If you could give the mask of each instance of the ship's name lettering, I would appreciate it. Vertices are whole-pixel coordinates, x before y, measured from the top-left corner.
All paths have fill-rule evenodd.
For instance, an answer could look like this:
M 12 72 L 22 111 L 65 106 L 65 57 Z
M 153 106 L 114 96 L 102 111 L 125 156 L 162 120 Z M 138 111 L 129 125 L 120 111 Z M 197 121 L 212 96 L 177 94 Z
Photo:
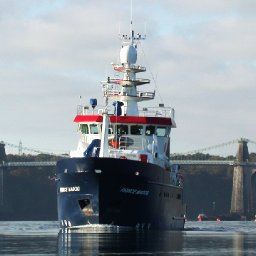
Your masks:
M 74 186 L 72 187 L 60 187 L 60 193 L 67 192 L 79 192 L 80 190 L 80 186 Z
M 148 196 L 149 192 L 150 191 L 145 190 L 141 190 L 129 188 L 122 188 L 120 191 L 120 192 L 130 194 L 143 195 Z

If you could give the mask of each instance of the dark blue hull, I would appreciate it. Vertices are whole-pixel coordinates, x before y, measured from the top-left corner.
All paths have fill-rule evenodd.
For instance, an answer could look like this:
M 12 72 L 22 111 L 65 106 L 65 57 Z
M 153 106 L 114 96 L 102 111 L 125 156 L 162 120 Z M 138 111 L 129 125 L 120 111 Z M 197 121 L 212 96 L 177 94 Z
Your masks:
M 182 187 L 170 185 L 170 173 L 156 165 L 130 160 L 107 158 L 72 158 L 62 160 L 57 163 L 57 182 L 58 204 L 58 216 L 61 228 L 73 228 L 79 226 L 95 224 L 99 224 L 130 228 L 147 229 L 180 230 L 184 228 L 183 195 L 183 191 Z

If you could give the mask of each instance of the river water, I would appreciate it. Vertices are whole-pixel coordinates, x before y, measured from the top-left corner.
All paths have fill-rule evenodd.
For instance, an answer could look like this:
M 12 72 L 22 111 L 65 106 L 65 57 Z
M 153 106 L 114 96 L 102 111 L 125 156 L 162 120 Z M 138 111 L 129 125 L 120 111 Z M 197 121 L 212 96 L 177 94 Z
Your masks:
M 181 232 L 174 231 L 156 232 L 132 232 L 109 234 L 60 234 L 57 222 L 0 222 L 0 255 L 84 255 L 191 255 L 195 256 L 200 255 L 219 255 L 217 256 L 228 255 L 240 256 L 249 255 L 256 255 L 256 222 L 196 222 L 188 221 L 185 226 L 185 230 Z

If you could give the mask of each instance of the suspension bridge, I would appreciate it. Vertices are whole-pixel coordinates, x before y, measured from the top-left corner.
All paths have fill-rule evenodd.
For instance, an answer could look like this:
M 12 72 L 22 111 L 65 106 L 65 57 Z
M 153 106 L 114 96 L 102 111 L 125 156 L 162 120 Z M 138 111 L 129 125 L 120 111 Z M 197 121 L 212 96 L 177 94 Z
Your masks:
M 234 145 L 237 147 L 242 140 L 247 143 L 255 146 L 255 153 L 256 151 L 256 142 L 249 139 L 240 138 L 231 141 L 211 146 L 189 151 L 170 154 L 171 163 L 181 165 L 226 165 L 233 166 L 237 165 L 256 166 L 256 162 L 252 162 L 247 159 L 243 162 L 237 160 L 235 156 L 235 151 L 234 149 L 233 156 L 229 156 L 230 159 L 227 160 L 226 157 L 221 157 L 225 159 L 213 159 L 211 155 L 219 155 L 215 153 L 212 154 L 208 153 L 219 149 Z M 43 151 L 40 150 L 22 146 L 21 140 L 18 145 L 2 141 L 0 143 L 0 166 L 8 167 L 25 167 L 48 166 L 55 166 L 57 161 L 51 161 L 29 162 L 1 162 L 1 150 L 5 155 L 5 148 L 13 148 L 18 150 L 18 155 L 22 155 L 24 151 L 29 152 L 33 154 L 42 154 L 50 156 L 55 156 L 65 158 L 69 156 L 66 154 L 56 154 Z
M 233 166 L 234 169 L 233 174 L 233 184 L 230 213 L 234 214 L 238 214 L 242 216 L 248 213 L 252 214 L 256 214 L 256 185 L 254 181 L 256 176 L 256 162 L 250 160 L 248 146 L 248 144 L 256 146 L 256 142 L 243 138 L 238 139 L 216 145 L 182 153 L 175 153 L 170 155 L 171 163 L 181 165 L 216 165 Z M 58 155 L 37 150 L 25 147 L 22 147 L 22 144 L 16 145 L 4 142 L 0 142 L 0 175 L 4 168 L 17 167 L 31 167 L 52 166 L 56 166 L 56 161 L 25 162 L 5 162 L 5 146 L 17 148 L 20 155 L 23 149 L 38 154 L 43 154 L 62 157 L 67 157 L 67 155 Z M 236 155 L 227 157 L 214 157 L 208 153 L 214 150 L 231 145 L 236 145 Z M 256 152 L 255 154 L 255 160 L 256 158 Z
M 183 153 L 175 153 L 170 155 L 171 160 L 172 164 L 185 165 L 227 165 L 234 166 L 238 165 L 251 166 L 256 166 L 256 162 L 250 161 L 249 160 L 249 155 L 247 159 L 243 159 L 243 161 L 237 159 L 237 153 L 236 156 L 229 156 L 230 160 L 222 159 L 212 159 L 212 156 L 208 153 L 217 149 L 224 148 L 228 146 L 235 145 L 239 148 L 240 143 L 246 143 L 246 145 L 249 143 L 254 146 L 255 146 L 255 153 L 256 151 L 256 142 L 253 141 L 248 139 L 243 138 L 239 138 L 228 142 L 222 143 L 208 147 L 203 148 L 185 152 Z M 235 155 L 235 150 L 234 153 Z

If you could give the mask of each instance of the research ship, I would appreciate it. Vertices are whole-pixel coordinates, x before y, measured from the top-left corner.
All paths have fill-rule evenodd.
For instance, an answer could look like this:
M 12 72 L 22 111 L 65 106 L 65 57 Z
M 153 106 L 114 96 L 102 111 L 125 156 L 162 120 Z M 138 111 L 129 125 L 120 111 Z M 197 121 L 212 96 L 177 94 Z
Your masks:
M 79 105 L 74 121 L 77 125 L 80 139 L 76 150 L 70 152 L 70 157 L 57 162 L 57 189 L 58 217 L 61 230 L 89 232 L 94 231 L 116 231 L 132 229 L 139 230 L 182 230 L 185 222 L 183 204 L 183 182 L 177 166 L 173 166 L 170 161 L 170 135 L 171 129 L 176 127 L 173 108 L 167 107 L 162 103 L 152 107 L 139 108 L 139 104 L 155 99 L 155 92 L 150 92 L 138 90 L 140 86 L 150 84 L 150 79 L 137 78 L 137 73 L 145 72 L 146 68 L 137 64 L 137 48 L 146 37 L 135 33 L 131 28 L 130 35 L 120 36 L 121 40 L 120 60 L 117 64 L 111 63 L 115 74 L 114 78 L 109 77 L 101 82 L 104 102 L 102 107 L 98 106 L 98 101 L 94 98 L 88 99 L 89 105 Z

